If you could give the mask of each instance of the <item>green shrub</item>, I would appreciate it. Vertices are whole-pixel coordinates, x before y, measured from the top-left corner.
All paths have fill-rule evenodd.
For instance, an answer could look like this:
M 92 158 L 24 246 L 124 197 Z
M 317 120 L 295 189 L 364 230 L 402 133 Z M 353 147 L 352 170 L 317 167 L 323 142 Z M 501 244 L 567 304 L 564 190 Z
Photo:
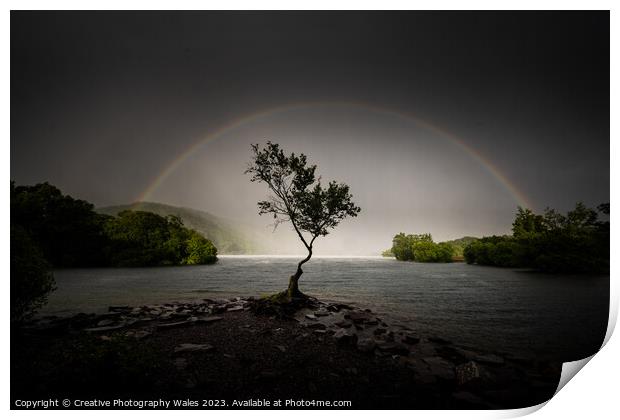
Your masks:
M 54 290 L 54 281 L 50 265 L 44 257 L 42 253 L 23 228 L 17 225 L 11 225 L 11 250 L 10 285 L 11 311 L 11 322 L 20 322 L 26 320 L 33 315 L 36 310 L 46 303 L 48 294 Z

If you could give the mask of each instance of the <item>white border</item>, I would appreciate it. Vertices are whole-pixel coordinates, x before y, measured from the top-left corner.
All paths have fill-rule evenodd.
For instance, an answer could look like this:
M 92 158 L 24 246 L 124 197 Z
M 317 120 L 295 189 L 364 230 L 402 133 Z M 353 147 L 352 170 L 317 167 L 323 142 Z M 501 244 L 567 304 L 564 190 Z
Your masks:
M 485 9 L 508 10 L 611 10 L 611 43 L 617 47 L 611 49 L 611 75 L 618 75 L 618 20 L 613 5 L 618 2 L 606 1 L 544 1 L 540 0 L 506 1 L 449 1 L 433 2 L 385 0 L 380 2 L 363 0 L 330 1 L 326 0 L 300 1 L 293 2 L 280 0 L 215 2 L 211 1 L 143 1 L 117 0 L 81 2 L 77 1 L 8 1 L 3 3 L 8 5 L 2 18 L 2 53 L 3 64 L 0 68 L 3 76 L 2 92 L 4 100 L 2 106 L 3 148 L 1 170 L 5 175 L 5 180 L 10 179 L 10 14 L 9 9 L 114 10 L 140 9 L 187 10 L 212 9 L 271 9 L 326 9 L 330 10 L 355 9 L 481 10 Z M 617 414 L 617 383 L 620 378 L 620 364 L 617 358 L 620 347 L 617 338 L 612 338 L 584 369 L 576 380 L 571 381 L 549 402 L 536 408 L 487 412 L 473 411 L 392 411 L 386 414 L 393 418 L 494 418 L 515 417 L 535 411 L 533 417 L 541 419 L 562 417 L 571 418 L 614 418 Z M 2 284 L 5 314 L 2 318 L 5 339 L 9 337 L 9 199 L 7 182 L 2 204 L 0 208 L 2 242 L 0 257 L 4 274 Z M 620 151 L 618 145 L 618 110 L 616 102 L 618 97 L 618 84 L 612 77 L 611 92 L 611 144 L 611 201 L 615 203 L 618 196 L 618 170 L 616 166 Z M 292 412 L 269 411 L 264 413 L 243 411 L 213 413 L 201 411 L 184 411 L 180 416 L 204 419 L 210 416 L 235 417 L 260 415 L 278 419 L 288 419 Z M 87 414 L 92 419 L 107 419 L 111 416 L 148 416 L 152 418 L 167 418 L 179 416 L 179 412 L 150 411 L 146 413 L 127 411 L 92 411 Z M 381 413 L 375 411 L 353 412 L 297 411 L 292 415 L 299 419 L 351 416 L 366 418 L 374 418 Z M 2 366 L 2 405 L 5 410 L 9 410 L 9 347 L 4 339 L 4 345 L 0 347 Z M 43 416 L 54 418 L 82 418 L 85 413 L 77 411 L 34 412 L 11 411 L 9 415 L 22 418 L 32 418 Z M 617 258 L 612 260 L 612 307 L 608 339 L 617 319 L 618 293 L 617 280 L 618 267 Z M 618 255 L 618 226 L 612 222 L 612 242 L 611 255 Z

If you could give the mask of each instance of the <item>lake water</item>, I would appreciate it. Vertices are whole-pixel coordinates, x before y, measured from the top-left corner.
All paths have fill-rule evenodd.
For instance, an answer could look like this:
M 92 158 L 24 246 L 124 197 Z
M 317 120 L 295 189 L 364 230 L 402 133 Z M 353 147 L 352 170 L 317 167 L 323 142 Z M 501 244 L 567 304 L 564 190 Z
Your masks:
M 566 361 L 585 357 L 596 351 L 602 343 L 607 325 L 609 302 L 609 276 L 575 276 L 542 274 L 519 270 L 474 266 L 461 263 L 445 264 L 420 264 L 381 258 L 320 258 L 314 258 L 305 265 L 300 287 L 304 292 L 325 300 L 348 302 L 373 309 L 393 323 L 407 324 L 422 334 L 434 334 L 460 344 L 485 350 Z M 195 300 L 210 297 L 258 296 L 279 291 L 285 288 L 299 258 L 266 256 L 242 257 L 224 257 L 215 265 L 155 268 L 89 269 L 57 270 L 55 274 L 57 289 L 50 297 L 48 305 L 41 311 L 42 315 L 67 315 L 79 312 L 103 312 L 111 305 L 133 305 Z

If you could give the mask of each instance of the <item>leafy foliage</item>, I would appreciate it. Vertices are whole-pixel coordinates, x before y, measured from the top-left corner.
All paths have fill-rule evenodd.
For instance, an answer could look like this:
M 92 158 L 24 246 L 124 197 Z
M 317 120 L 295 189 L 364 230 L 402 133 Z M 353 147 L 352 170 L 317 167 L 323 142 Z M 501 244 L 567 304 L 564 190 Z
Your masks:
M 452 262 L 455 250 L 453 245 L 447 242 L 437 243 L 433 242 L 431 234 L 406 234 L 402 232 L 394 236 L 391 252 L 397 260 L 406 261 L 429 262 Z
M 106 223 L 105 231 L 111 242 L 111 246 L 108 250 L 109 260 L 114 266 L 147 266 L 193 264 L 202 264 L 215 262 L 217 251 L 211 242 L 195 231 L 185 228 L 180 218 L 173 216 L 163 217 L 149 212 L 124 210 L 115 218 L 109 219 Z
M 577 203 L 575 209 L 563 215 L 552 209 L 546 209 L 543 215 L 536 215 L 531 210 L 519 208 L 513 224 L 513 235 L 485 237 L 468 245 L 464 251 L 465 260 L 471 264 L 490 265 L 504 267 L 526 267 L 548 272 L 609 272 L 609 221 L 599 221 L 599 214 L 609 215 L 609 204 L 603 204 L 596 210 L 588 208 L 582 203 Z
M 151 202 L 139 202 L 128 205 L 124 205 L 96 208 L 97 212 L 108 215 L 115 216 L 122 211 L 129 210 L 147 211 L 162 216 L 174 215 L 182 219 L 184 226 L 196 231 L 214 243 L 220 253 L 231 254 L 264 254 L 272 252 L 268 244 L 268 238 L 261 232 L 252 228 L 214 215 L 206 212 L 194 209 Z
M 268 200 L 258 202 L 259 214 L 269 214 L 273 216 L 274 229 L 282 223 L 289 222 L 308 251 L 308 256 L 300 262 L 291 287 L 296 288 L 297 281 L 302 273 L 301 266 L 311 258 L 314 241 L 320 236 L 325 236 L 343 220 L 348 217 L 356 217 L 361 209 L 353 203 L 348 185 L 331 180 L 325 187 L 315 175 L 316 165 L 309 165 L 305 155 L 285 154 L 278 144 L 268 142 L 262 150 L 258 144 L 252 145 L 253 157 L 245 173 L 250 175 L 252 182 L 265 183 L 272 194 Z
M 192 231 L 189 238 L 186 243 L 186 252 L 187 256 L 182 260 L 182 263 L 191 265 L 198 264 L 206 264 L 215 262 L 217 258 L 216 257 L 217 251 L 214 245 L 208 240 L 196 232 Z
M 11 322 L 19 322 L 27 319 L 40 307 L 46 303 L 48 294 L 54 289 L 54 279 L 51 273 L 51 267 L 39 249 L 29 236 L 25 229 L 17 225 L 11 225 L 11 261 L 10 280 Z
M 11 222 L 21 227 L 32 240 L 41 250 L 42 256 L 54 267 L 99 266 L 145 266 L 211 263 L 216 261 L 217 250 L 213 244 L 196 231 L 186 228 L 179 216 L 171 215 L 164 217 L 150 212 L 125 210 L 119 213 L 117 217 L 99 214 L 95 212 L 92 204 L 63 194 L 59 189 L 47 183 L 30 186 L 16 186 L 11 183 Z
M 463 253 L 465 248 L 471 243 L 479 239 L 474 237 L 468 236 L 452 240 L 447 241 L 443 242 L 450 245 L 453 247 L 453 254 L 452 259 L 455 261 L 463 261 L 464 259 Z
M 11 223 L 22 227 L 39 247 L 46 258 L 55 267 L 67 267 L 105 265 L 104 257 L 101 252 L 106 243 L 106 238 L 103 232 L 103 222 L 106 217 L 95 213 L 93 205 L 85 201 L 75 199 L 68 195 L 63 195 L 59 189 L 48 183 L 43 183 L 32 186 L 16 186 L 11 182 Z
M 326 189 L 315 175 L 316 165 L 308 165 L 306 156 L 301 153 L 298 157 L 294 153 L 287 156 L 278 144 L 267 142 L 267 146 L 261 150 L 257 144 L 252 146 L 254 154 L 253 161 L 246 171 L 251 177 L 251 182 L 264 182 L 275 195 L 264 201 L 258 202 L 259 214 L 272 214 L 276 226 L 284 222 L 291 222 L 307 248 L 318 236 L 325 236 L 345 218 L 349 216 L 356 217 L 360 210 L 352 201 L 348 185 L 330 181 Z M 311 238 L 307 243 L 300 232 L 308 232 Z

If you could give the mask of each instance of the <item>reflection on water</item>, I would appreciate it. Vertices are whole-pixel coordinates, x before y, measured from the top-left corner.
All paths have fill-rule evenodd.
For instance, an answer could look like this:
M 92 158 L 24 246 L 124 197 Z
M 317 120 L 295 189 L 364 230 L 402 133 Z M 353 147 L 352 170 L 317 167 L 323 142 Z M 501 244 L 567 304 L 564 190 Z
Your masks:
M 609 300 L 609 276 L 571 276 L 538 274 L 526 271 L 474 266 L 459 263 L 449 264 L 419 264 L 380 258 L 316 258 L 307 263 L 300 285 L 303 291 L 323 299 L 352 302 L 375 310 L 393 322 L 407 323 L 421 333 L 438 335 L 457 343 L 493 351 L 574 360 L 590 355 L 600 347 L 606 330 Z M 58 270 L 55 274 L 58 288 L 52 295 L 42 314 L 64 314 L 105 311 L 109 305 L 135 305 L 199 299 L 209 297 L 258 296 L 275 292 L 285 288 L 288 277 L 295 271 L 297 258 L 259 256 L 255 257 L 222 257 L 216 265 L 186 267 Z

